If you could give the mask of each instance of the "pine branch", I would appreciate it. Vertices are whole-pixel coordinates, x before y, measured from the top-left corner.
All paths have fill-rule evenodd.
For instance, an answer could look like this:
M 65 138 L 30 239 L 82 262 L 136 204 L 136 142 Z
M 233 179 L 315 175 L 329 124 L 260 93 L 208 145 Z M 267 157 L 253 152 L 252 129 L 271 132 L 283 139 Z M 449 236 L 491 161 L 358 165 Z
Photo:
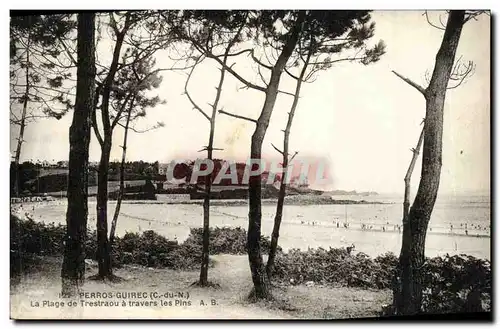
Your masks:
M 257 123 L 257 120 L 243 116 L 235 114 L 230 113 L 225 111 L 221 109 L 221 110 L 218 111 L 219 113 L 228 115 L 229 116 L 244 120 L 250 121 L 256 123 Z
M 407 83 L 411 86 L 418 90 L 425 98 L 426 96 L 426 89 L 409 79 L 401 75 L 395 71 L 393 70 L 392 72 L 401 79 Z
M 279 149 L 272 143 L 271 142 L 272 147 L 279 153 L 283 155 L 285 153 L 283 151 Z
M 211 117 L 204 111 L 197 104 L 190 95 L 188 89 L 188 85 L 195 68 L 203 59 L 201 57 L 196 60 L 189 73 L 184 86 L 184 93 L 187 97 L 193 106 L 193 108 L 197 110 L 209 121 L 211 120 Z

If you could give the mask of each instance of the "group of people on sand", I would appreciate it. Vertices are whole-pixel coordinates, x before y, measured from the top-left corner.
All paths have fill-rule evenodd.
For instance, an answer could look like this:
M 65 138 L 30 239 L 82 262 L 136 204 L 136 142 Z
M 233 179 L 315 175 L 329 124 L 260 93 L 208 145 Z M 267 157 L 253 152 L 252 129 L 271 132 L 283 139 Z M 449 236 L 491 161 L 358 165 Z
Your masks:
M 386 226 L 385 224 L 381 226 L 381 230 L 384 232 L 390 228 L 394 231 L 398 230 L 397 231 L 401 232 L 402 226 L 400 225 L 391 225 L 388 221 Z M 348 229 L 351 227 L 351 223 L 347 222 L 342 222 L 333 220 L 332 223 L 337 228 L 341 228 Z M 361 230 L 376 230 L 378 225 L 370 225 L 362 223 L 361 222 L 361 227 L 360 225 Z M 315 221 L 309 222 L 305 221 L 301 221 L 302 226 L 303 225 L 313 225 L 311 226 L 319 225 L 319 223 Z
M 391 227 L 393 231 L 396 231 L 401 232 L 402 226 L 397 224 L 390 224 L 388 221 L 387 223 L 382 225 L 381 228 L 383 232 L 388 231 Z M 361 230 L 373 230 L 374 227 L 375 226 L 362 223 L 361 226 Z
M 399 224 L 392 224 L 388 222 L 384 224 L 370 224 L 360 223 L 360 229 L 364 231 L 367 230 L 373 230 L 385 232 L 388 231 L 396 231 L 401 234 L 403 226 Z M 485 231 L 490 229 L 490 225 L 471 224 L 465 223 L 460 223 L 460 230 L 464 231 L 466 235 L 469 235 L 469 229 L 481 230 Z M 348 229 L 352 226 L 349 222 L 342 222 L 333 220 L 332 223 L 337 228 L 343 228 Z M 301 221 L 301 224 L 306 225 L 318 225 L 318 222 L 313 221 L 311 222 Z M 450 224 L 450 233 L 453 233 L 453 224 Z M 429 227 L 429 231 L 432 232 L 432 227 Z
M 318 222 L 313 221 L 311 222 L 301 221 L 301 224 L 304 225 L 314 225 L 312 226 L 318 225 Z
M 32 202 L 55 201 L 54 200 L 56 199 L 54 197 L 46 195 L 42 195 L 44 196 L 31 196 L 17 197 L 13 197 L 10 199 L 10 203 L 13 204 Z
M 468 234 L 469 236 L 469 228 L 476 230 L 481 230 L 486 231 L 490 229 L 490 225 L 483 225 L 471 223 L 469 227 L 469 224 L 467 223 L 460 223 L 460 230 L 463 230 L 467 236 Z M 450 223 L 450 233 L 453 233 L 453 224 Z
M 397 231 L 401 232 L 401 225 L 391 225 L 388 221 L 386 226 L 384 223 L 381 227 L 381 230 L 384 232 L 390 228 L 392 227 L 393 232 L 394 231 L 399 230 Z M 360 226 L 361 230 L 377 230 L 377 226 L 380 227 L 380 225 L 369 225 L 361 222 Z M 341 226 L 346 229 L 349 229 L 351 225 L 347 222 L 342 223 L 337 221 L 338 222 L 333 221 L 338 229 L 339 228 L 342 227 Z

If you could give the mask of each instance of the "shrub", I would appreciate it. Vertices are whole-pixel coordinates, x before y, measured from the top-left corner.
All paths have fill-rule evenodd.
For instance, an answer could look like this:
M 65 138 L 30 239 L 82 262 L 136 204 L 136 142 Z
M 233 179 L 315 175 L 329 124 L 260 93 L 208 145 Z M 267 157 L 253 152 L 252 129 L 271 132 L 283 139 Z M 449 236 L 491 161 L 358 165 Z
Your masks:
M 135 247 L 139 245 L 141 239 L 141 235 L 137 233 L 128 232 L 120 239 L 121 249 L 125 252 L 131 253 L 137 248 Z
M 140 234 L 128 232 L 122 237 L 116 237 L 113 245 L 111 259 L 114 267 L 119 267 L 124 264 L 137 264 L 149 267 L 180 269 L 194 269 L 199 268 L 202 251 L 202 228 L 193 228 L 187 240 L 180 244 L 176 241 L 172 241 L 153 231 L 145 231 Z M 66 229 L 64 225 L 47 224 L 36 222 L 32 220 L 21 220 L 11 214 L 11 274 L 15 275 L 35 264 L 40 255 L 62 255 L 64 250 L 64 240 Z M 215 228 L 210 231 L 210 255 L 225 253 L 232 254 L 246 254 L 246 230 L 239 228 Z M 85 242 L 87 258 L 97 260 L 97 240 L 95 230 L 88 229 L 87 238 Z M 262 237 L 261 241 L 264 254 L 269 251 L 270 242 L 267 237 Z M 278 251 L 282 250 L 278 246 Z
M 16 250 L 20 252 L 30 253 L 51 254 L 62 251 L 65 232 L 65 227 L 61 225 L 38 223 L 31 219 L 24 221 L 19 220 L 16 216 L 11 215 L 10 227 L 11 241 L 11 250 Z
M 383 261 L 387 262 L 387 258 L 392 256 L 381 256 L 375 261 L 365 254 L 359 253 L 355 255 L 350 253 L 344 248 L 329 248 L 328 250 L 321 248 L 304 251 L 293 249 L 286 254 L 278 253 L 276 260 L 273 274 L 275 278 L 283 282 L 293 282 L 298 284 L 310 281 L 323 284 L 328 284 L 338 286 L 371 288 L 384 289 L 390 286 L 391 273 L 392 269 L 385 266 Z
M 171 241 L 153 231 L 146 231 L 141 234 L 133 233 L 127 233 L 122 237 L 116 237 L 112 251 L 112 257 L 113 266 L 118 267 L 124 264 L 137 264 L 150 267 L 161 267 L 181 269 L 191 269 L 199 267 L 199 260 L 201 256 L 201 246 L 179 245 L 178 241 Z M 14 276 L 26 270 L 38 262 L 40 256 L 61 256 L 64 251 L 64 240 L 66 229 L 64 225 L 38 223 L 32 220 L 21 220 L 15 216 L 11 215 L 10 264 L 11 275 Z M 96 259 L 97 240 L 95 231 L 88 231 L 87 238 L 85 242 L 87 258 Z
M 423 269 L 424 276 L 423 280 L 424 292 L 422 304 L 422 311 L 430 313 L 490 311 L 491 294 L 492 290 L 491 281 L 491 265 L 489 261 L 462 254 L 460 255 L 438 257 L 427 259 Z
M 373 259 L 363 253 L 349 254 L 345 248 L 332 248 L 328 250 L 319 248 L 302 251 L 294 249 L 285 254 L 281 253 L 277 255 L 274 271 L 274 279 L 283 284 L 299 284 L 309 281 L 334 286 L 367 288 L 374 289 L 395 289 L 394 283 L 399 259 L 392 253 L 387 253 Z M 446 313 L 480 311 L 489 311 L 491 300 L 491 266 L 489 261 L 475 258 L 471 256 L 464 255 L 449 256 L 428 258 L 423 268 L 423 290 L 422 313 Z M 389 315 L 392 307 L 387 307 L 383 315 Z
M 238 227 L 234 228 L 228 227 L 217 227 L 210 229 L 209 252 L 211 255 L 220 254 L 247 254 L 247 249 L 246 245 L 247 241 L 247 233 L 245 229 Z M 185 245 L 194 245 L 201 246 L 203 238 L 203 228 L 192 228 L 190 234 L 183 244 Z M 267 254 L 269 253 L 270 247 L 270 238 L 261 235 L 261 252 Z M 278 246 L 277 251 L 281 251 L 281 247 Z
M 63 242 L 66 228 L 60 225 L 38 223 L 30 219 L 23 221 L 11 214 L 10 219 L 10 270 L 11 276 L 16 275 L 26 270 L 35 265 L 39 264 L 40 260 L 40 256 L 62 253 L 64 245 Z

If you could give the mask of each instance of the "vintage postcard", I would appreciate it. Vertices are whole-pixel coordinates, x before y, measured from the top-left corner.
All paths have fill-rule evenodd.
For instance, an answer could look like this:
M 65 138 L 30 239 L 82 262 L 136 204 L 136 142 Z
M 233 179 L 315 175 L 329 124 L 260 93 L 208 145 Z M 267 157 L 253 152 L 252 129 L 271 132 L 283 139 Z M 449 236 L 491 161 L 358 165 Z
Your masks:
M 17 319 L 325 319 L 450 316 L 492 320 L 490 157 L 491 13 L 487 10 L 410 11 L 346 10 L 148 10 L 142 11 L 10 12 L 10 318 Z

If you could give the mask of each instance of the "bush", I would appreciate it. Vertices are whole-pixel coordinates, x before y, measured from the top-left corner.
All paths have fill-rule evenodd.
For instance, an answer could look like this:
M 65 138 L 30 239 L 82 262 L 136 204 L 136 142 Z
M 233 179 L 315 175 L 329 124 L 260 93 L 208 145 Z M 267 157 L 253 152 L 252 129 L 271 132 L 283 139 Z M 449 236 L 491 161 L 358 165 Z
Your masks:
M 169 240 L 165 237 L 151 230 L 140 233 L 127 232 L 123 237 L 115 237 L 111 256 L 113 267 L 119 267 L 125 264 L 135 264 L 148 267 L 160 268 L 183 269 L 193 269 L 198 268 L 201 257 L 201 246 L 196 250 L 191 246 L 180 244 L 176 241 Z M 97 259 L 97 244 L 96 231 L 88 232 L 88 238 L 86 242 L 86 252 L 88 258 Z
M 423 268 L 424 277 L 423 280 L 424 292 L 422 304 L 422 311 L 430 313 L 457 312 L 467 312 L 490 311 L 491 294 L 492 290 L 491 281 L 491 265 L 489 261 L 462 254 L 458 255 L 431 258 L 427 260 Z
M 138 264 L 143 266 L 160 268 L 183 269 L 187 270 L 199 268 L 202 251 L 202 228 L 193 228 L 187 240 L 180 244 L 176 241 L 172 241 L 150 230 L 141 234 L 128 232 L 122 237 L 116 237 L 113 245 L 111 258 L 114 267 L 119 267 L 124 264 Z M 21 220 L 11 214 L 11 239 L 10 243 L 11 255 L 11 274 L 16 275 L 35 263 L 39 256 L 50 255 L 62 255 L 64 250 L 64 239 L 67 228 L 63 225 L 47 224 L 36 222 L 32 220 Z M 247 235 L 245 230 L 240 228 L 215 228 L 210 231 L 210 255 L 225 253 L 232 254 L 246 254 L 246 241 Z M 89 231 L 85 242 L 87 258 L 97 260 L 97 239 L 95 230 Z M 269 250 L 270 242 L 267 237 L 261 237 L 262 251 L 266 254 Z M 282 250 L 278 246 L 278 251 Z
M 201 246 L 181 245 L 176 241 L 171 241 L 153 231 L 146 231 L 141 234 L 133 233 L 126 233 L 122 238 L 116 236 L 112 252 L 112 258 L 113 266 L 118 267 L 124 264 L 137 264 L 150 267 L 162 267 L 180 269 L 191 269 L 199 267 L 199 261 L 201 257 Z M 21 220 L 11 214 L 10 265 L 11 276 L 14 276 L 37 264 L 41 256 L 61 256 L 64 251 L 64 239 L 67 228 L 63 225 L 46 224 L 36 222 L 32 220 Z M 89 231 L 85 242 L 87 258 L 96 259 L 97 244 L 96 231 Z
M 330 248 L 329 250 L 318 248 L 305 251 L 291 250 L 286 254 L 281 253 L 277 255 L 273 276 L 282 284 L 299 284 L 309 281 L 333 286 L 366 288 L 375 289 L 395 289 L 394 282 L 399 259 L 392 253 L 387 253 L 373 259 L 363 253 L 351 254 L 344 248 Z M 442 257 L 428 258 L 422 270 L 423 276 L 423 290 L 422 313 L 443 313 L 489 311 L 491 300 L 491 266 L 489 261 L 475 258 L 471 256 L 464 255 L 448 256 Z M 390 315 L 390 306 L 383 315 Z
M 59 225 L 38 223 L 31 219 L 23 221 L 11 214 L 10 219 L 10 271 L 11 275 L 16 275 L 39 263 L 41 256 L 62 253 L 64 244 L 65 227 Z
M 273 274 L 276 278 L 284 283 L 292 282 L 295 284 L 299 284 L 309 281 L 337 286 L 382 289 L 389 289 L 394 268 L 387 265 L 392 263 L 392 259 L 396 257 L 390 253 L 376 258 L 375 260 L 371 259 L 368 255 L 361 253 L 355 255 L 350 253 L 344 248 L 331 248 L 328 250 L 321 248 L 304 251 L 293 249 L 286 254 L 278 253 L 276 260 Z
M 217 227 L 210 230 L 209 254 L 213 255 L 218 254 L 233 254 L 238 255 L 247 253 L 247 234 L 246 230 L 239 227 L 234 228 L 226 227 L 221 228 Z M 183 244 L 186 245 L 192 245 L 201 246 L 203 238 L 203 228 L 192 228 L 189 236 Z M 265 254 L 269 253 L 271 243 L 269 238 L 261 235 L 261 252 Z M 278 246 L 277 251 L 281 252 L 281 247 Z

